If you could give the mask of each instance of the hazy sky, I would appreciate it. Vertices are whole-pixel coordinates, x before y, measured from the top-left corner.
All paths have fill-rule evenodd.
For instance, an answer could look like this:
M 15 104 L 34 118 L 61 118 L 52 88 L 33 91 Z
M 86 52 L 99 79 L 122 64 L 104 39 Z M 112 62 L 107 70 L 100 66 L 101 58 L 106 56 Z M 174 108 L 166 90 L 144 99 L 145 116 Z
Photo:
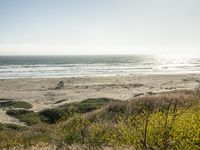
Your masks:
M 58 54 L 56 55 L 65 54 L 125 54 L 148 53 L 200 53 L 200 0 L 0 0 L 0 55 L 21 55 Z

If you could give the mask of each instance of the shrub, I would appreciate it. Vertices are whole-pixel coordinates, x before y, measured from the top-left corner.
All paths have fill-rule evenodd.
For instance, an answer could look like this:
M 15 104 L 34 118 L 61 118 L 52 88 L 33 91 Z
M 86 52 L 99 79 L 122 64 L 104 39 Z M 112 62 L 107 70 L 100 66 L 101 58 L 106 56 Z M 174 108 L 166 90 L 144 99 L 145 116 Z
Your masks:
M 51 133 L 49 126 L 46 124 L 42 124 L 42 123 L 39 125 L 32 126 L 32 128 L 28 127 L 23 127 L 18 125 L 14 125 L 0 124 L 0 129 L 2 129 L 0 133 L 0 149 L 32 149 L 29 147 L 33 146 L 43 143 L 49 144 L 51 140 Z
M 61 149 L 68 145 L 83 145 L 87 147 L 95 149 L 97 147 L 100 149 L 106 147 L 127 147 L 130 149 L 161 149 L 165 150 L 169 149 L 178 150 L 184 150 L 191 149 L 196 150 L 200 149 L 200 137 L 199 139 L 200 131 L 200 98 L 191 99 L 191 97 L 165 95 L 165 96 L 146 97 L 137 99 L 133 101 L 124 101 L 118 102 L 108 99 L 91 99 L 79 102 L 63 105 L 59 107 L 46 110 L 39 113 L 40 116 L 46 117 L 55 124 L 48 124 L 40 122 L 36 125 L 32 126 L 25 130 L 14 126 L 6 126 L 0 127 L 3 131 L 0 134 L 0 148 L 11 147 L 15 147 L 19 145 L 27 146 L 36 145 L 41 142 L 45 143 L 56 144 L 57 148 Z M 35 113 L 25 110 L 10 110 L 10 114 L 18 117 L 30 113 Z M 101 108 L 100 110 L 96 111 L 94 110 Z
M 51 123 L 55 123 L 61 119 L 64 118 L 66 119 L 74 115 L 74 114 L 81 113 L 85 113 L 90 112 L 94 110 L 99 109 L 102 107 L 107 105 L 113 101 L 113 100 L 106 98 L 99 98 L 95 99 L 88 99 L 81 102 L 77 102 L 68 104 L 65 104 L 56 108 L 47 109 L 40 112 L 39 111 L 39 115 L 44 119 L 42 120 Z
M 24 110 L 19 110 L 9 109 L 11 110 L 7 110 L 6 114 L 7 112 L 7 114 L 16 118 L 23 122 L 27 123 L 29 125 L 37 124 L 40 123 L 40 118 L 38 114 L 32 111 Z
M 24 101 L 7 101 L 3 102 L 0 102 L 0 109 L 2 107 L 6 107 L 19 108 L 28 109 L 32 108 L 32 105 Z
M 22 131 L 27 130 L 27 127 L 15 124 L 4 124 L 0 123 L 0 130 L 3 131 L 3 130 L 6 131 L 7 130 L 8 131 L 13 130 L 18 131 Z
M 64 124 L 59 126 L 59 133 L 58 137 L 61 137 L 59 143 L 63 142 L 68 144 L 83 143 L 95 146 L 117 146 L 132 145 L 132 149 L 184 149 L 199 149 L 200 145 L 199 134 L 200 136 L 200 125 L 199 127 L 200 119 L 200 107 L 199 100 L 183 99 L 177 100 L 170 96 L 168 97 L 149 97 L 146 99 L 140 99 L 135 101 L 129 102 L 121 102 L 112 104 L 104 109 L 103 111 L 99 111 L 90 116 L 86 115 L 77 116 L 76 115 L 69 119 Z

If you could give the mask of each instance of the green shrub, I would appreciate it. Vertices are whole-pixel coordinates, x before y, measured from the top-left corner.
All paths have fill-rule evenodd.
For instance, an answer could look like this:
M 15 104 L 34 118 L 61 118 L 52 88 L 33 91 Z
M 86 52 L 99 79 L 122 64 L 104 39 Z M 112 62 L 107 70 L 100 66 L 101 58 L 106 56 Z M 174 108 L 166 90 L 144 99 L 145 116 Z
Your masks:
M 57 124 L 56 127 L 56 139 L 58 144 L 61 143 L 69 144 L 78 143 L 85 143 L 85 139 L 87 135 L 86 134 L 87 130 L 87 126 L 91 123 L 88 120 L 81 115 L 75 115 L 74 117 L 70 119 L 66 122 L 62 122 Z
M 51 123 L 55 123 L 61 119 L 64 118 L 66 119 L 74 115 L 74 114 L 81 113 L 85 113 L 90 112 L 94 110 L 99 109 L 102 107 L 107 105 L 113 101 L 113 100 L 106 98 L 99 98 L 95 99 L 88 99 L 81 102 L 77 102 L 73 103 L 65 104 L 56 108 L 47 109 L 40 112 L 39 113 L 39 114 L 43 120 L 44 121 Z
M 4 124 L 0 124 L 0 129 L 2 129 L 0 133 L 0 149 L 13 149 L 11 148 L 18 149 L 30 149 L 30 146 L 34 146 L 40 144 L 40 143 L 44 143 L 49 144 L 51 140 L 51 135 L 52 131 L 49 129 L 51 129 L 47 124 L 43 124 L 41 123 L 40 125 L 36 125 L 31 127 L 26 127 L 17 125 L 9 124 L 10 125 Z
M 39 113 L 40 117 L 41 115 L 42 121 L 43 121 L 51 123 L 56 123 L 56 121 L 57 121 L 63 117 L 64 117 L 65 113 L 63 109 L 57 108 L 53 108 L 51 109 L 46 109 L 40 112 Z
M 7 114 L 16 118 L 23 122 L 27 123 L 29 125 L 37 124 L 40 123 L 40 118 L 38 114 L 32 111 L 24 110 L 19 110 L 9 109 L 11 110 L 7 110 L 6 114 L 7 112 Z
M 186 104 L 182 99 L 177 101 L 169 97 L 164 99 L 154 99 L 140 100 L 132 102 L 125 102 L 115 103 L 106 108 L 102 111 L 98 112 L 95 114 L 88 117 L 82 115 L 80 116 L 75 116 L 69 119 L 62 125 L 58 124 L 59 133 L 57 136 L 63 138 L 56 138 L 60 140 L 59 143 L 63 142 L 69 144 L 83 143 L 95 146 L 108 146 L 117 146 L 132 145 L 133 148 L 138 149 L 199 149 L 200 147 L 200 142 L 199 138 L 200 132 L 200 107 L 199 100 L 194 102 L 193 100 L 187 100 Z
M 32 108 L 32 105 L 24 101 L 3 101 L 5 102 L 0 102 L 0 108 L 3 107 L 1 108 L 5 107 L 18 108 L 28 109 Z
M 195 150 L 200 150 L 200 99 L 190 99 L 182 97 L 179 97 L 180 99 L 175 98 L 168 95 L 167 97 L 160 96 L 143 98 L 132 101 L 124 101 L 118 102 L 107 99 L 90 99 L 80 102 L 66 104 L 56 108 L 49 109 L 42 111 L 38 114 L 27 110 L 11 110 L 6 113 L 26 120 L 28 118 L 35 118 L 30 115 L 34 114 L 43 118 L 42 119 L 54 124 L 48 124 L 41 122 L 32 126 L 25 130 L 15 126 L 0 126 L 1 131 L 0 134 L 0 149 L 7 147 L 15 147 L 19 145 L 22 145 L 28 148 L 31 145 L 35 145 L 40 142 L 52 144 L 56 144 L 57 148 L 61 149 L 68 145 L 85 145 L 93 148 L 98 147 L 126 147 L 134 149 L 161 149 L 166 150 L 170 149 L 177 150 L 186 150 L 190 149 Z M 24 115 L 28 117 L 21 117 Z M 100 110 L 94 111 L 100 108 Z
M 22 131 L 27 130 L 27 127 L 15 124 L 4 124 L 0 123 L 0 131 L 4 131 L 2 130 L 6 131 L 7 130 L 8 131 L 13 130 L 18 131 Z

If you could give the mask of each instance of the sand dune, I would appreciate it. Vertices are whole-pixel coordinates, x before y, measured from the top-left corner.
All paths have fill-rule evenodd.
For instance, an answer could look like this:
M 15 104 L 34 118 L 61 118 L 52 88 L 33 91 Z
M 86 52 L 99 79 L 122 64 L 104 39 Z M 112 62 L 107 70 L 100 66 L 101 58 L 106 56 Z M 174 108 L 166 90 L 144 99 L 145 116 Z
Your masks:
M 178 90 L 189 89 L 194 89 L 199 85 L 198 80 L 200 80 L 200 75 L 196 74 L 184 75 L 185 74 L 177 75 L 138 75 L 120 76 L 98 77 L 82 77 L 60 78 L 38 78 L 16 79 L 10 79 L 0 80 L 0 99 L 4 99 L 21 100 L 26 101 L 32 104 L 33 106 L 32 110 L 37 111 L 65 103 L 76 101 L 80 101 L 88 98 L 107 97 L 116 99 L 125 100 L 135 97 L 140 96 L 151 94 L 155 94 L 166 91 Z M 6 115 L 1 109 L 0 118 L 0 122 L 15 122 L 17 121 L 10 118 L 5 121 Z M 65 82 L 64 88 L 60 89 L 56 89 L 57 83 L 62 80 Z

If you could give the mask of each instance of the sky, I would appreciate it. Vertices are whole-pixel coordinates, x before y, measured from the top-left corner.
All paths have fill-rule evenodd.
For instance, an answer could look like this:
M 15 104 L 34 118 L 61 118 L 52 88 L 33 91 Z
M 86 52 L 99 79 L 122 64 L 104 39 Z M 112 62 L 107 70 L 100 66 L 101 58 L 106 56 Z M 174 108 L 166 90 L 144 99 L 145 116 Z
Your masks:
M 200 0 L 0 0 L 0 55 L 62 55 L 115 54 L 145 54 L 186 53 L 200 53 Z

